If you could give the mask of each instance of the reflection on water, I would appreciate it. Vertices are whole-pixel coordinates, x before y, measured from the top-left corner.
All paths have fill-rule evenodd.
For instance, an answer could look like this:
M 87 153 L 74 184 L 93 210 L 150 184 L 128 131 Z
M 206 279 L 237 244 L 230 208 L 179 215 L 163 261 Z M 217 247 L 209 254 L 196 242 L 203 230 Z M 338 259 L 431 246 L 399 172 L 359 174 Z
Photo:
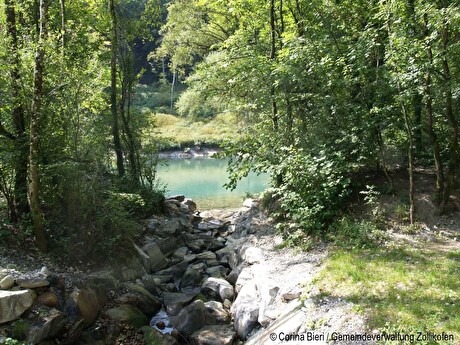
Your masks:
M 222 159 L 202 158 L 196 158 L 192 159 L 167 159 L 168 166 L 158 166 L 158 175 L 160 182 L 167 184 L 168 191 L 167 195 L 173 195 L 182 194 L 194 200 L 197 204 L 200 210 L 218 208 L 222 208 L 241 207 L 243 201 L 246 193 L 261 193 L 267 186 L 268 178 L 268 174 L 251 174 L 246 178 L 239 182 L 237 188 L 233 191 L 225 189 L 223 185 L 228 182 L 227 165 L 227 160 Z

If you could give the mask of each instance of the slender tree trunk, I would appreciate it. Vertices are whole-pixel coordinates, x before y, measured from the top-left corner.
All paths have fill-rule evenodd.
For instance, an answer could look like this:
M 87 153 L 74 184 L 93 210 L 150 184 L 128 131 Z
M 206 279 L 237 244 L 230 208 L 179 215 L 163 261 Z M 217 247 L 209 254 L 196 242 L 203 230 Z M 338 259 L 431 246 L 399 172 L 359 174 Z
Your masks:
M 172 78 L 171 86 L 170 99 L 170 108 L 171 112 L 173 112 L 174 106 L 174 92 L 176 80 L 176 71 L 173 71 Z
M 270 57 L 269 55 L 270 60 L 275 60 L 276 54 L 276 38 L 275 15 L 275 0 L 270 0 Z M 278 112 L 277 105 L 275 97 L 275 88 L 273 84 L 270 89 L 271 102 L 272 106 L 272 117 L 273 127 L 275 131 L 278 131 L 279 126 L 278 121 Z
M 65 55 L 66 37 L 66 11 L 65 0 L 60 0 L 61 21 L 61 45 L 62 53 L 63 57 Z
M 124 176 L 125 171 L 124 169 L 123 154 L 121 142 L 120 137 L 118 116 L 117 101 L 117 58 L 118 46 L 117 23 L 117 19 L 115 9 L 115 5 L 114 0 L 110 0 L 110 12 L 112 23 L 111 67 L 111 104 L 112 126 L 112 131 L 118 174 L 120 177 Z
M 452 89 L 451 82 L 451 76 L 447 53 L 449 41 L 449 28 L 447 20 L 445 18 L 444 22 L 442 36 L 442 58 L 443 74 L 445 81 L 445 96 L 446 116 L 449 127 L 450 136 L 449 141 L 449 145 L 450 155 L 448 167 L 440 209 L 441 213 L 445 212 L 447 204 L 449 201 L 452 190 L 454 186 L 458 161 L 458 124 L 453 109 Z
M 429 62 L 429 66 L 425 75 L 425 83 L 424 88 L 426 103 L 425 105 L 427 114 L 427 126 L 426 130 L 431 142 L 436 170 L 436 182 L 435 201 L 438 206 L 442 199 L 442 193 L 444 189 L 444 171 L 440 153 L 439 143 L 434 128 L 433 104 L 431 88 L 431 73 L 430 69 L 433 65 L 433 55 L 431 45 L 428 40 L 426 50 Z M 425 22 L 424 35 L 427 40 L 430 34 L 428 27 L 428 18 L 427 14 L 424 14 L 424 24 Z
M 35 55 L 34 78 L 34 83 L 30 124 L 30 142 L 29 165 L 29 177 L 28 194 L 35 236 L 36 244 L 40 251 L 45 252 L 47 249 L 47 243 L 44 230 L 44 219 L 40 204 L 40 179 L 39 170 L 40 120 L 42 108 L 43 88 L 43 75 L 45 52 L 44 42 L 46 38 L 48 4 L 46 0 L 40 0 L 39 33 L 38 43 Z
M 8 35 L 10 39 L 10 46 L 11 68 L 10 73 L 12 89 L 12 99 L 13 103 L 12 114 L 12 121 L 14 126 L 15 136 L 15 151 L 16 155 L 15 164 L 15 182 L 14 193 L 15 197 L 14 208 L 11 212 L 13 222 L 17 221 L 23 213 L 29 212 L 29 206 L 27 198 L 27 176 L 28 154 L 28 149 L 25 131 L 25 121 L 24 110 L 21 98 L 21 90 L 20 63 L 16 23 L 16 17 L 14 5 L 11 0 L 5 0 L 6 23 Z

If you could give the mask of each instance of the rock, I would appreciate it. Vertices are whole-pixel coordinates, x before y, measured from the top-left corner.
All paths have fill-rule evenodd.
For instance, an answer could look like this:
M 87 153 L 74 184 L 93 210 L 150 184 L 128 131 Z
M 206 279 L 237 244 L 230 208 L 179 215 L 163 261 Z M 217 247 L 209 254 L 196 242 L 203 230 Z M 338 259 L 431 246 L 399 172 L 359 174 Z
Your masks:
M 184 195 L 174 195 L 169 197 L 165 200 L 175 200 L 180 202 L 184 202 L 186 199 Z
M 239 260 L 234 248 L 231 246 L 227 246 L 215 252 L 216 255 L 220 263 L 220 264 L 233 268 L 237 267 Z
M 17 279 L 16 282 L 21 288 L 32 289 L 36 288 L 43 287 L 50 285 L 49 281 L 45 279 L 37 278 L 31 278 L 29 279 Z
M 204 303 L 208 311 L 216 320 L 216 321 L 225 323 L 230 321 L 230 314 L 224 308 L 222 303 L 215 301 L 209 301 Z
M 14 279 L 11 275 L 7 275 L 1 279 L 0 282 L 0 289 L 3 290 L 7 290 L 13 287 L 14 285 Z
M 38 296 L 37 301 L 39 303 L 42 305 L 49 307 L 56 307 L 59 303 L 58 297 L 55 293 L 51 291 L 48 291 Z
M 267 344 L 274 343 L 269 336 L 273 333 L 278 334 L 282 333 L 286 334 L 298 334 L 299 330 L 302 326 L 304 322 L 306 317 L 304 312 L 300 310 L 302 303 L 296 300 L 289 303 L 288 308 L 279 316 L 275 322 L 271 324 L 267 329 L 263 329 L 252 336 L 245 342 L 245 345 L 252 345 Z
M 243 207 L 250 208 L 254 208 L 258 207 L 258 202 L 256 200 L 249 198 L 247 199 L 245 199 L 243 203 Z
M 207 310 L 202 300 L 196 300 L 191 304 L 183 308 L 177 316 L 171 317 L 171 322 L 174 327 L 182 334 L 189 335 L 207 325 L 211 324 L 215 322 L 212 317 Z
M 210 277 L 206 278 L 202 285 L 202 291 L 203 293 L 212 297 L 219 297 L 223 301 L 226 299 L 233 300 L 234 296 L 234 290 L 230 283 L 223 279 L 219 278 Z
M 191 199 L 187 198 L 183 201 L 182 200 L 182 204 L 187 206 L 189 211 L 193 213 L 194 212 L 197 210 L 197 206 L 195 202 Z
M 130 305 L 121 305 L 121 306 L 110 309 L 105 312 L 108 317 L 114 320 L 118 321 L 127 322 L 136 327 L 141 327 L 148 324 L 149 321 L 146 315 L 144 315 L 140 309 L 134 306 Z
M 153 294 L 156 294 L 157 292 L 157 285 L 155 279 L 156 278 L 152 275 L 148 275 L 148 274 L 142 277 L 141 281 L 147 291 Z
M 299 298 L 302 292 L 303 291 L 297 290 L 299 291 L 292 291 L 286 292 L 281 295 L 282 300 L 285 301 L 290 301 Z
M 139 308 L 145 315 L 150 316 L 154 315 L 161 309 L 162 305 L 162 301 L 157 297 L 152 294 L 148 291 L 142 286 L 138 284 L 130 283 L 123 283 L 123 287 L 131 293 L 128 297 L 129 303 Z
M 144 276 L 147 272 L 144 267 L 142 260 L 137 256 L 130 257 L 121 264 L 118 265 L 118 277 L 120 281 L 133 281 Z
M 205 251 L 196 255 L 196 259 L 199 260 L 207 261 L 212 260 L 216 260 L 216 254 L 210 251 Z
M 75 344 L 79 341 L 84 328 L 85 328 L 85 323 L 84 319 L 79 319 L 78 321 L 74 323 L 70 329 L 66 334 L 66 336 L 62 342 L 61 343 L 61 344 L 66 345 L 71 345 Z
M 178 259 L 182 261 L 183 261 L 185 256 L 187 255 L 189 251 L 187 247 L 184 246 L 179 248 L 173 253 L 173 257 Z
M 227 268 L 221 265 L 217 266 L 209 267 L 206 269 L 206 272 L 209 276 L 219 278 L 224 276 L 227 274 L 228 270 Z
M 210 325 L 204 327 L 197 331 L 193 333 L 191 337 L 194 344 L 199 345 L 232 345 L 236 334 L 230 326 L 226 325 Z
M 184 246 L 185 242 L 181 234 L 179 236 L 164 238 L 159 239 L 158 238 L 157 243 L 160 249 L 165 256 L 168 257 L 173 253 L 180 247 Z
M 144 263 L 144 266 L 149 273 L 152 273 L 160 270 L 168 266 L 168 260 L 166 259 L 157 243 L 152 242 L 145 245 L 141 250 L 136 246 L 139 251 L 146 254 L 146 258 L 142 259 Z
M 157 272 L 158 275 L 168 276 L 172 276 L 175 280 L 180 280 L 188 266 L 188 262 L 182 262 Z
M 38 344 L 43 340 L 49 338 L 55 337 L 64 328 L 65 324 L 65 315 L 61 312 L 54 309 L 49 315 L 38 321 L 35 321 L 33 325 L 29 328 L 27 338 L 27 344 Z
M 233 269 L 231 271 L 226 278 L 226 280 L 230 282 L 233 285 L 235 285 L 244 267 L 245 267 L 244 264 L 241 264 L 239 265 Z M 237 292 L 240 290 L 238 289 L 239 290 L 235 292 Z
M 236 293 L 239 293 L 243 286 L 248 283 L 252 281 L 254 278 L 251 267 L 244 267 L 241 271 L 236 282 L 235 283 L 235 289 Z
M 163 302 L 166 308 L 167 313 L 170 315 L 177 315 L 182 308 L 189 303 L 195 298 L 196 294 L 188 294 L 172 292 L 163 292 Z
M 179 344 L 175 338 L 168 334 L 162 334 L 152 327 L 150 326 L 143 326 L 141 329 L 143 333 L 146 345 L 177 345 Z
M 116 289 L 119 283 L 117 279 L 113 276 L 113 272 L 108 270 L 102 270 L 104 271 L 95 272 L 89 275 L 88 278 L 91 286 L 96 286 L 100 287 L 105 290 L 108 291 L 115 289 Z
M 261 249 L 259 248 L 254 247 L 250 246 L 251 247 L 244 247 L 244 245 L 241 251 L 241 259 L 250 265 L 263 262 L 265 259 L 264 255 Z
M 189 266 L 184 273 L 181 280 L 180 287 L 183 288 L 188 286 L 192 286 L 201 285 L 201 282 L 203 278 L 202 274 L 198 271 L 194 269 Z
M 234 328 L 239 338 L 245 340 L 248 336 L 250 332 L 258 326 L 259 308 L 259 298 L 255 283 L 250 281 L 242 287 L 238 295 L 231 308 L 231 310 L 234 320 Z
M 155 235 L 165 238 L 170 237 L 172 237 L 181 233 L 184 227 L 180 220 L 177 218 L 168 218 L 159 223 L 154 231 Z M 180 208 L 180 203 L 178 203 L 178 204 Z
M 33 303 L 35 299 L 35 293 L 30 290 L 10 291 L 6 291 L 0 290 L 0 324 L 14 320 L 20 317 Z
M 102 288 L 98 287 L 87 287 L 77 291 L 76 297 L 76 301 L 77 307 L 79 313 L 83 318 L 87 326 L 93 324 L 106 302 L 106 293 Z

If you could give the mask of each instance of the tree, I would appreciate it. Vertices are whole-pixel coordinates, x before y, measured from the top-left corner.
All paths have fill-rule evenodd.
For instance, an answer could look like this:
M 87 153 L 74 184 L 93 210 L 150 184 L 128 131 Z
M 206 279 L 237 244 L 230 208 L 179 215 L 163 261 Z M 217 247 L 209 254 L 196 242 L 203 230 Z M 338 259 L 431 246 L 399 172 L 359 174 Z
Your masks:
M 47 250 L 47 242 L 44 229 L 44 220 L 40 202 L 40 180 L 39 167 L 40 127 L 40 121 L 42 113 L 43 87 L 43 77 L 45 61 L 45 41 L 47 37 L 48 4 L 48 0 L 40 0 L 39 13 L 39 30 L 38 39 L 34 62 L 34 82 L 30 120 L 29 140 L 30 144 L 29 163 L 29 174 L 28 195 L 34 230 L 36 244 L 39 249 L 44 252 Z

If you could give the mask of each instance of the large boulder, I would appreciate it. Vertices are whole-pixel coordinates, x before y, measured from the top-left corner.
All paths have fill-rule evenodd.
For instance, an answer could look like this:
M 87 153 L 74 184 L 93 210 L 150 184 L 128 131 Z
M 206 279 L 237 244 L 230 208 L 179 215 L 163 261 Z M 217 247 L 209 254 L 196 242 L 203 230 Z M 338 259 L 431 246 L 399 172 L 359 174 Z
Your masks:
M 149 320 L 146 315 L 142 313 L 140 309 L 134 306 L 126 304 L 110 309 L 105 312 L 108 317 L 114 320 L 118 321 L 127 322 L 136 327 L 141 327 L 148 324 Z
M 5 290 L 7 290 L 13 287 L 14 285 L 14 279 L 11 275 L 7 275 L 2 278 L 0 278 L 0 289 Z
M 161 250 L 158 244 L 153 242 L 147 244 L 141 249 L 134 245 L 136 250 L 141 257 L 142 262 L 143 261 L 145 269 L 150 273 L 158 271 L 168 266 L 168 261 Z
M 37 321 L 34 321 L 33 325 L 29 328 L 27 336 L 27 344 L 37 344 L 45 339 L 54 337 L 60 333 L 63 329 L 65 325 L 65 315 L 61 312 L 54 309 L 49 315 Z
M 94 323 L 99 314 L 106 302 L 106 292 L 102 288 L 98 287 L 86 287 L 81 289 L 76 292 L 76 302 L 78 311 L 85 321 L 85 324 L 88 326 Z
M 36 297 L 35 293 L 31 290 L 10 291 L 6 291 L 0 290 L 0 324 L 8 322 L 16 319 L 20 317 L 33 303 Z
M 200 300 L 197 300 L 189 305 L 183 308 L 177 316 L 171 317 L 171 322 L 174 327 L 182 334 L 189 335 L 207 325 L 215 323 L 215 321 L 209 313 L 204 303 Z
M 163 300 L 166 310 L 169 315 L 177 315 L 183 307 L 189 303 L 195 298 L 196 294 L 187 294 L 175 292 L 163 292 Z
M 230 283 L 225 280 L 221 278 L 209 277 L 203 282 L 202 287 L 202 292 L 212 298 L 218 297 L 223 301 L 226 299 L 233 300 L 234 296 L 234 290 Z
M 197 331 L 193 333 L 191 337 L 194 345 L 232 345 L 236 334 L 232 328 L 228 325 L 210 325 L 204 327 Z
M 236 331 L 239 338 L 245 340 L 251 331 L 259 325 L 258 321 L 259 313 L 259 297 L 255 282 L 250 281 L 242 287 L 238 295 L 231 308 L 231 312 L 234 317 L 234 328 Z
M 125 304 L 130 304 L 137 307 L 147 316 L 151 316 L 157 313 L 162 307 L 162 301 L 157 297 L 152 294 L 144 287 L 140 285 L 132 283 L 123 283 L 122 287 L 129 292 L 121 297 L 121 301 Z

